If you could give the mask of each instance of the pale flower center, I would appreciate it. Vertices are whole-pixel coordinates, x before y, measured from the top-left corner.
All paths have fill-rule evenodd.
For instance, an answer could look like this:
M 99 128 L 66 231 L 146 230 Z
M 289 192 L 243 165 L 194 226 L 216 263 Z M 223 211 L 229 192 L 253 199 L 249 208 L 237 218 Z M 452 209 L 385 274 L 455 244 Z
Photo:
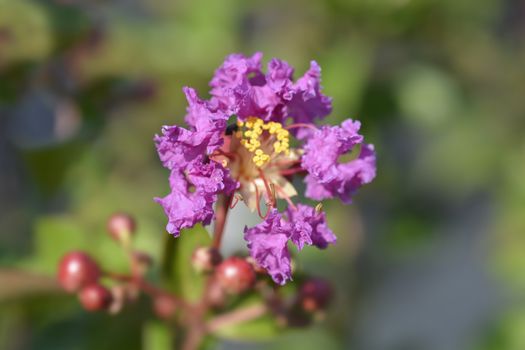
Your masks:
M 221 150 L 214 155 L 213 159 L 221 163 L 225 167 L 229 168 L 231 176 L 241 184 L 238 190 L 240 199 L 253 211 L 257 209 L 260 214 L 259 203 L 263 197 L 266 202 L 275 205 L 276 198 L 286 199 L 288 201 L 298 193 L 286 177 L 286 173 L 290 168 L 298 165 L 302 151 L 295 149 L 290 149 L 290 132 L 279 122 L 265 122 L 261 119 L 256 117 L 250 117 L 244 122 L 237 122 L 237 130 L 231 137 L 227 137 Z
M 249 117 L 246 122 L 237 121 L 237 125 L 241 129 L 235 133 L 236 137 L 240 139 L 241 145 L 245 147 L 249 152 L 253 154 L 252 159 L 253 163 L 259 168 L 265 165 L 273 158 L 281 153 L 287 155 L 289 154 L 289 131 L 283 128 L 282 124 L 275 122 L 269 122 L 265 123 L 262 119 L 255 117 Z

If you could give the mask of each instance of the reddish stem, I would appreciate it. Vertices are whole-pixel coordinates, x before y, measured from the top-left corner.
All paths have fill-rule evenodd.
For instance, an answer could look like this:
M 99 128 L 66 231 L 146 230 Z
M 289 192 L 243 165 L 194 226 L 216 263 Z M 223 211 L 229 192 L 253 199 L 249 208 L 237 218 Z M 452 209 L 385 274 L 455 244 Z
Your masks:
M 226 222 L 226 219 L 230 205 L 232 196 L 221 195 L 216 207 L 214 233 L 212 247 L 218 249 L 220 248 Z
M 237 309 L 227 313 L 217 316 L 209 321 L 207 325 L 207 330 L 212 333 L 218 330 L 223 327 L 230 326 L 245 322 L 261 317 L 269 311 L 267 306 L 264 304 L 257 304 Z
M 133 276 L 129 275 L 110 272 L 103 273 L 108 277 L 114 280 L 133 284 L 145 293 L 153 297 L 161 295 L 171 298 L 174 302 L 184 307 L 184 308 L 188 308 L 187 304 L 177 296 L 167 291 L 162 289 L 155 286 L 143 279 L 139 276 Z
M 233 209 L 237 204 L 239 201 L 239 197 L 235 196 L 231 196 L 231 197 L 228 207 L 229 205 L 229 209 Z
M 233 159 L 237 156 L 233 153 L 224 151 L 220 149 L 217 149 L 213 155 L 212 153 L 212 157 L 215 156 L 224 156 L 230 159 Z
M 260 169 L 258 169 L 260 177 L 263 181 L 265 188 L 265 189 L 267 193 L 267 197 L 270 203 L 270 206 L 273 207 L 275 206 L 275 197 L 272 190 L 271 192 L 271 190 L 270 186 L 264 175 L 264 172 Z M 256 188 L 257 190 L 257 185 Z
M 195 350 L 199 349 L 200 343 L 201 345 L 202 340 L 205 335 L 205 331 L 198 325 L 194 325 L 194 326 L 189 327 L 189 331 L 181 347 L 182 350 Z
M 270 202 L 270 206 L 267 209 L 267 211 L 265 215 L 262 215 L 261 209 L 260 206 L 260 194 L 258 188 L 258 186 L 254 183 L 256 194 L 256 206 L 259 217 L 264 220 L 267 218 L 273 206 L 272 206 Z

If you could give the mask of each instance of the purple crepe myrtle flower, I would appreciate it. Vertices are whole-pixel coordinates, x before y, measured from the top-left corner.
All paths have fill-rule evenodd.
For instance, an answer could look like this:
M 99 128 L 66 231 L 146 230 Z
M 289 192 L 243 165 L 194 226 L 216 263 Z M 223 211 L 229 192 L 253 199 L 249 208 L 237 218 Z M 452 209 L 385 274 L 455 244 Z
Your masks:
M 225 196 L 233 206 L 241 200 L 262 218 L 262 222 L 251 228 L 245 228 L 244 235 L 250 254 L 259 265 L 266 269 L 276 283 L 282 284 L 291 279 L 291 257 L 288 249 L 289 243 L 301 251 L 307 244 L 323 249 L 337 240 L 327 224 L 325 215 L 318 206 L 314 208 L 291 200 L 298 193 L 292 184 L 292 177 L 305 175 L 306 196 L 316 200 L 336 197 L 348 204 L 357 188 L 375 178 L 375 155 L 373 146 L 364 143 L 364 137 L 358 133 L 361 123 L 347 119 L 339 126 L 317 126 L 316 123 L 331 112 L 331 99 L 321 92 L 319 65 L 312 60 L 309 71 L 294 81 L 294 69 L 284 61 L 273 58 L 268 64 L 266 72 L 262 71 L 262 54 L 257 53 L 250 57 L 237 54 L 228 56 L 211 79 L 210 100 L 200 99 L 194 89 L 184 88 L 188 104 L 185 120 L 189 127 L 165 126 L 155 140 L 159 156 L 164 166 L 170 170 L 170 194 L 155 200 L 163 206 L 168 219 L 167 231 L 176 236 L 185 228 L 189 228 L 198 223 L 210 224 L 214 217 L 214 206 L 219 196 Z M 340 162 L 341 157 L 358 149 L 360 155 L 348 162 Z M 285 200 L 289 207 L 282 213 L 276 209 L 278 200 Z M 290 139 L 293 135 L 298 141 L 297 147 L 290 148 Z M 265 215 L 259 206 L 263 200 L 267 207 Z M 234 124 L 226 125 L 232 116 L 237 119 Z

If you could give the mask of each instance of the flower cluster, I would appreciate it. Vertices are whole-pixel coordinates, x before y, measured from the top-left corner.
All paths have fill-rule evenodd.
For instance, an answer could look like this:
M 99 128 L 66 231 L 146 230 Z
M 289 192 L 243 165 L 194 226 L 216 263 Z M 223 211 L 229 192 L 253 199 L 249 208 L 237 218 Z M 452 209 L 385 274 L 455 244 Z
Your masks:
M 210 100 L 201 100 L 194 89 L 184 88 L 189 105 L 185 119 L 189 129 L 167 125 L 155 139 L 158 152 L 163 165 L 170 170 L 171 193 L 164 197 L 156 199 L 163 207 L 168 218 L 167 231 L 177 237 L 184 228 L 193 227 L 196 223 L 209 224 L 214 217 L 214 204 L 220 195 L 228 199 L 233 207 L 240 199 L 253 211 L 257 211 L 263 221 L 254 227 L 244 229 L 244 235 L 251 255 L 259 265 L 267 271 L 276 283 L 283 284 L 291 278 L 290 254 L 288 248 L 289 241 L 300 250 L 307 244 L 323 249 L 337 240 L 327 225 L 321 206 L 313 207 L 302 204 L 294 204 L 291 198 L 298 194 L 292 183 L 292 177 L 305 175 L 306 197 L 315 200 L 338 198 L 344 203 L 350 203 L 352 196 L 359 187 L 373 180 L 376 172 L 374 146 L 364 143 L 364 137 L 359 134 L 360 122 L 348 119 L 339 126 L 317 126 L 316 123 L 331 112 L 331 99 L 321 92 L 319 65 L 312 61 L 309 70 L 297 80 L 293 80 L 294 69 L 284 61 L 274 58 L 269 62 L 266 73 L 262 72 L 261 54 L 257 53 L 250 57 L 237 54 L 228 57 L 211 80 Z M 277 199 L 288 202 L 288 207 L 283 213 L 277 210 Z M 291 148 L 290 138 L 294 136 L 299 146 Z M 266 214 L 261 208 L 261 200 L 267 205 Z M 343 160 L 348 154 L 352 158 L 347 161 Z M 228 125 L 233 116 L 236 121 Z

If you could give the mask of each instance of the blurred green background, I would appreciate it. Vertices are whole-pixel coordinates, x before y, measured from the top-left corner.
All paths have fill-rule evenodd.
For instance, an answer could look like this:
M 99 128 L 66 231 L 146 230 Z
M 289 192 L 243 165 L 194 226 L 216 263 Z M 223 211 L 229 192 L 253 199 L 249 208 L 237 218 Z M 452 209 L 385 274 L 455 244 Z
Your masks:
M 168 190 L 167 174 L 158 161 L 152 139 L 162 125 L 182 122 L 186 105 L 181 89 L 185 85 L 197 88 L 204 97 L 214 70 L 229 53 L 264 51 L 266 63 L 272 56 L 284 59 L 296 68 L 296 76 L 302 75 L 313 58 L 322 66 L 324 93 L 334 98 L 334 111 L 326 121 L 334 124 L 348 117 L 362 120 L 364 136 L 377 147 L 379 177 L 356 195 L 355 204 L 345 207 L 335 201 L 326 204 L 328 218 L 340 241 L 326 253 L 307 249 L 299 258 L 303 268 L 334 281 L 338 294 L 324 321 L 307 330 L 294 330 L 260 344 L 232 339 L 217 343 L 217 349 L 262 349 L 449 350 L 524 350 L 525 342 L 525 0 L 354 0 L 266 1 L 58 0 L 52 1 L 0 0 L 0 349 L 163 349 L 156 323 L 143 324 L 139 316 L 149 311 L 138 305 L 117 316 L 86 314 L 73 297 L 60 294 L 47 276 L 53 276 L 59 256 L 73 247 L 89 250 L 109 268 L 125 270 L 125 258 L 104 233 L 105 220 L 116 209 L 132 212 L 140 223 L 137 246 L 158 258 L 165 235 L 163 211 L 152 199 Z

